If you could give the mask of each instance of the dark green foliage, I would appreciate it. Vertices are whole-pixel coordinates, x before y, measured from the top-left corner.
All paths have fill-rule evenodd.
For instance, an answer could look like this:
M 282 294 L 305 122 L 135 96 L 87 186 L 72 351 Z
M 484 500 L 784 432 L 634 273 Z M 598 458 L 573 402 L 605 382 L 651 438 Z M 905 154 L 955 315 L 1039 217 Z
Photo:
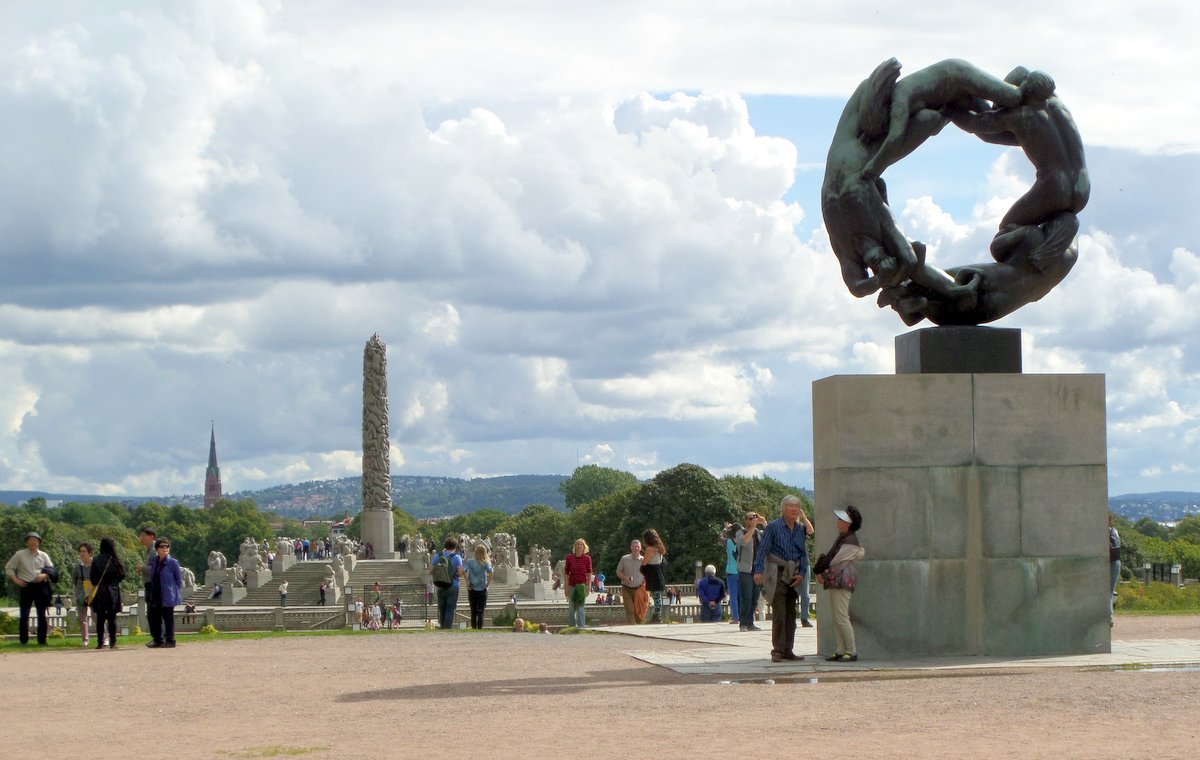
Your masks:
M 674 583 L 686 583 L 695 581 L 694 562 L 712 563 L 723 569 L 725 548 L 717 541 L 717 534 L 726 522 L 734 521 L 738 516 L 736 507 L 716 478 L 703 468 L 692 464 L 682 464 L 659 473 L 648 483 L 631 492 L 632 498 L 619 529 L 625 543 L 652 527 L 658 531 L 667 547 L 668 581 Z M 610 564 L 615 565 L 616 557 Z
M 545 504 L 536 504 L 527 507 L 518 514 L 507 519 L 496 528 L 496 532 L 508 532 L 516 537 L 518 550 L 524 555 L 532 546 L 537 545 L 550 548 L 553 553 L 555 560 L 569 550 L 574 539 L 567 515 Z
M 571 477 L 560 482 L 559 489 L 564 497 L 567 510 L 574 510 L 581 506 L 619 492 L 634 488 L 638 485 L 638 480 L 633 474 L 592 464 L 576 468 Z
M 1132 527 L 1144 536 L 1165 540 L 1169 539 L 1169 529 L 1149 517 L 1143 517 L 1134 523 Z

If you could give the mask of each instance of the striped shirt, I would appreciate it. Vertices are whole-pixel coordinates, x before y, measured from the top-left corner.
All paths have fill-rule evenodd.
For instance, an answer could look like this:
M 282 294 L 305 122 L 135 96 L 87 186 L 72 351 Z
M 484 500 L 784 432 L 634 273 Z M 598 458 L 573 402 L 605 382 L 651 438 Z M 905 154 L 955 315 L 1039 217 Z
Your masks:
M 803 520 L 798 520 L 793 528 L 789 529 L 782 516 L 768 524 L 755 556 L 754 565 L 754 574 L 762 574 L 767 556 L 771 553 L 788 562 L 794 561 L 803 566 L 807 566 L 807 530 Z

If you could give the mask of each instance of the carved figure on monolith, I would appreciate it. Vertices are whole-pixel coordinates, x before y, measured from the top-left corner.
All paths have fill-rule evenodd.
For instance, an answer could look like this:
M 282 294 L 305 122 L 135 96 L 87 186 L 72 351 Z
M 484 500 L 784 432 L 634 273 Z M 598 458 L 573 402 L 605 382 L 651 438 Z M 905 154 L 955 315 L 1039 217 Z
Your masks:
M 390 466 L 386 347 L 376 333 L 367 343 L 364 352 L 363 372 L 362 481 L 363 512 L 362 519 L 362 541 L 373 545 L 375 558 L 391 560 L 394 556 L 394 521 L 392 509 Z

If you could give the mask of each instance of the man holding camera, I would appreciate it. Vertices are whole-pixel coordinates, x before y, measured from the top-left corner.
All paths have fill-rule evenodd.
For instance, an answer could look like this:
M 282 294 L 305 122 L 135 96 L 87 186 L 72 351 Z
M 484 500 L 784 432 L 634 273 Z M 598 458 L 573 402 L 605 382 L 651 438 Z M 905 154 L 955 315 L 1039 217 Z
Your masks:
M 762 531 L 767 521 L 755 512 L 749 512 L 745 514 L 743 526 L 734 534 L 734 541 L 738 548 L 737 575 L 739 587 L 740 631 L 762 630 L 754 624 L 754 615 L 760 592 L 760 584 L 754 579 L 753 566 L 757 547 L 761 541 Z

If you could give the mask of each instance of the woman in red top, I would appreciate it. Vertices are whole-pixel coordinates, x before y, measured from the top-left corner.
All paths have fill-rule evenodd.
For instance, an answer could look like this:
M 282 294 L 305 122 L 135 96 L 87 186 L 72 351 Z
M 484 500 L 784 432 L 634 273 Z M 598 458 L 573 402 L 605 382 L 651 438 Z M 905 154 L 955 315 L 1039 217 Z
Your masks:
M 566 558 L 564 567 L 565 587 L 569 608 L 569 624 L 578 628 L 585 628 L 585 604 L 593 573 L 592 559 L 588 554 L 589 548 L 583 537 L 575 540 L 573 553 Z

